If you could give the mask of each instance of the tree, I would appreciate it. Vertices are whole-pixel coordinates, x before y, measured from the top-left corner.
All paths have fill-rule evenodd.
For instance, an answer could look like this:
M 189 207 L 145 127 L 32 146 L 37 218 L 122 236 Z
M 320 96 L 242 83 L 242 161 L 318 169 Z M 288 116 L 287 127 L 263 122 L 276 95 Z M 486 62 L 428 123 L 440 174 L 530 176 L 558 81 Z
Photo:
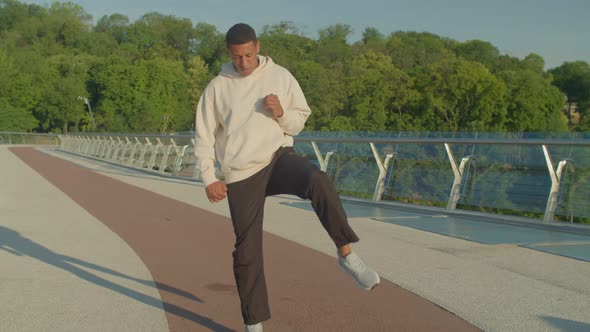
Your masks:
M 174 16 L 168 16 L 153 12 L 144 15 L 130 26 L 129 31 L 129 41 L 137 47 L 143 59 L 153 59 L 157 57 L 161 57 L 176 60 L 187 61 L 191 54 L 192 45 L 191 43 L 194 37 L 194 31 L 192 27 L 192 22 L 188 19 L 181 19 Z
M 189 60 L 188 67 L 188 73 L 187 78 L 188 82 L 189 98 L 191 116 L 196 111 L 198 102 L 202 93 L 210 80 L 213 76 L 209 73 L 207 64 L 198 56 L 194 56 Z
M 109 16 L 105 15 L 99 19 L 94 29 L 98 33 L 105 33 L 109 35 L 117 41 L 117 43 L 121 44 L 129 41 L 129 18 L 124 15 L 115 13 L 110 15 Z
M 502 81 L 498 80 L 485 66 L 480 63 L 459 59 L 432 64 L 425 67 L 416 75 L 416 88 L 424 93 L 417 114 L 424 122 L 424 128 L 435 131 L 479 131 L 488 130 L 503 131 L 506 118 L 505 87 Z
M 89 87 L 96 101 L 96 121 L 99 126 L 108 131 L 157 132 L 166 132 L 182 130 L 188 130 L 191 126 L 194 116 L 194 110 L 190 108 L 189 93 L 189 79 L 185 73 L 182 62 L 160 58 L 132 62 L 122 57 L 111 57 L 98 61 L 92 69 Z
M 567 131 L 567 120 L 561 111 L 565 103 L 564 97 L 557 88 L 551 85 L 550 80 L 539 75 L 539 74 L 529 70 L 509 70 L 498 73 L 498 76 L 503 79 L 507 87 L 507 94 L 508 108 L 506 124 L 506 130 L 516 132 L 541 131 Z
M 395 66 L 407 72 L 414 70 L 417 67 L 425 66 L 439 62 L 443 60 L 450 59 L 455 57 L 451 49 L 454 44 L 452 41 L 430 33 L 404 32 L 399 31 L 392 34 L 387 38 L 386 45 L 386 53 L 390 55 Z
M 566 62 L 560 66 L 549 71 L 554 77 L 552 84 L 559 88 L 567 97 L 568 109 L 568 117 L 570 125 L 572 124 L 572 117 L 571 110 L 572 104 L 576 103 L 580 112 L 583 117 L 582 121 L 589 117 L 590 113 L 590 65 L 583 61 L 577 61 L 575 62 Z
M 225 36 L 218 32 L 216 26 L 206 23 L 200 22 L 195 25 L 193 38 L 191 41 L 191 54 L 199 56 L 203 59 L 212 72 L 219 72 L 221 65 L 227 58 L 226 51 Z
M 74 127 L 74 131 L 78 131 L 81 120 L 86 119 L 85 111 L 86 113 L 85 105 L 80 101 L 78 97 L 87 95 L 86 86 L 88 68 L 92 60 L 86 56 L 75 56 L 64 54 L 54 56 L 48 59 L 47 65 L 49 70 L 46 74 L 41 85 L 41 98 L 35 110 L 36 115 L 41 121 L 42 129 L 50 131 L 55 131 L 67 133 L 72 124 Z
M 455 50 L 457 56 L 465 59 L 471 61 L 479 62 L 485 65 L 488 69 L 493 70 L 498 57 L 500 56 L 500 52 L 495 46 L 488 42 L 480 40 L 471 40 L 456 45 Z
M 389 56 L 368 51 L 352 59 L 346 68 L 346 82 L 347 101 L 342 115 L 350 119 L 354 125 L 354 130 L 369 131 L 383 131 L 389 129 L 393 126 L 400 128 L 405 127 L 402 111 L 413 95 L 409 86 L 410 79 L 408 75 L 394 66 Z
M 0 33 L 4 33 L 12 30 L 20 23 L 25 21 L 29 19 L 28 6 L 19 2 L 15 0 L 0 0 Z
M 91 16 L 79 5 L 68 2 L 55 2 L 49 7 L 47 25 L 58 43 L 64 47 L 72 47 L 90 31 L 91 23 Z
M 0 50 L 0 77 L 11 78 L 0 80 L 0 131 L 29 131 L 37 126 L 37 121 L 33 115 L 31 110 L 38 97 L 37 90 L 31 88 L 32 82 L 32 78 L 21 70 L 12 57 L 11 59 L 4 51 Z
M 531 53 L 525 57 L 522 62 L 522 68 L 525 70 L 529 70 L 533 72 L 535 72 L 542 76 L 544 73 L 545 62 L 543 58 L 539 55 L 534 53 Z
M 361 41 L 354 46 L 361 50 L 371 50 L 378 53 L 385 53 L 386 41 L 384 35 L 375 28 L 373 27 L 367 27 L 363 32 Z
M 310 58 L 310 54 L 315 47 L 315 43 L 302 35 L 297 27 L 291 22 L 281 22 L 280 24 L 269 26 L 265 26 L 259 37 L 261 45 L 261 53 L 272 57 L 274 61 L 289 69 L 296 63 L 305 61 Z
M 297 62 L 292 69 L 293 74 L 297 79 L 306 97 L 308 103 L 312 111 L 312 113 L 307 123 L 306 128 L 310 130 L 329 130 L 331 124 L 342 109 L 344 105 L 345 95 L 343 80 L 338 77 L 338 72 L 329 69 L 313 61 L 305 61 Z
M 352 29 L 349 25 L 343 24 L 335 24 L 319 31 L 319 38 L 317 47 L 312 55 L 318 63 L 328 66 L 332 66 L 342 64 L 346 59 L 350 57 L 351 49 L 347 42 L 348 36 L 352 33 Z

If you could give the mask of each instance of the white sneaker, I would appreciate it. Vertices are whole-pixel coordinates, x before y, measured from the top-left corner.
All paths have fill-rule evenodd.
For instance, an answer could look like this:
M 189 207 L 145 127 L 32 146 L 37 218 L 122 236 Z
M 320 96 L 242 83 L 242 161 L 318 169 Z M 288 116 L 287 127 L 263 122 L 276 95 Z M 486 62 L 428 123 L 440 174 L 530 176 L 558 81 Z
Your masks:
M 367 290 L 370 290 L 380 283 L 380 279 L 378 274 L 373 270 L 365 265 L 361 258 L 353 252 L 350 252 L 347 256 L 343 257 L 339 257 L 338 261 L 340 266 L 343 270 L 351 275 L 355 280 L 360 288 Z
M 263 330 L 262 323 L 256 323 L 258 324 L 248 325 L 246 323 L 245 328 L 245 332 L 263 332 Z

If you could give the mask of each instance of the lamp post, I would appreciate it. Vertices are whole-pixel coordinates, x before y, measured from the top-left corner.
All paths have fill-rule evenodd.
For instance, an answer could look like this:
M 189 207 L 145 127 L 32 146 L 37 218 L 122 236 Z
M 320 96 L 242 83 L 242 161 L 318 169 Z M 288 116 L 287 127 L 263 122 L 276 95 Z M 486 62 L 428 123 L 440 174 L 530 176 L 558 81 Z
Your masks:
M 95 122 L 91 108 L 88 98 L 84 96 L 78 96 L 79 101 L 80 100 L 83 100 L 87 106 L 89 111 L 90 116 L 93 124 L 94 131 L 96 131 L 96 126 Z

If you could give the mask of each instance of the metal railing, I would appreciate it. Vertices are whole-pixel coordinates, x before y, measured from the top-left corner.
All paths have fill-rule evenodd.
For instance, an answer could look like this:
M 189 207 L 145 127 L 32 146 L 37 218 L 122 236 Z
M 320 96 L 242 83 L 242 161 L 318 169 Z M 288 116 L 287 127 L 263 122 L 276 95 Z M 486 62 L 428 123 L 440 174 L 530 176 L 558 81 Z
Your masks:
M 59 141 L 56 134 L 31 133 L 15 132 L 0 132 L 0 144 L 7 144 L 14 145 L 18 144 L 35 145 L 58 145 Z
M 548 224 L 556 219 L 567 220 L 590 218 L 590 140 L 573 138 L 514 138 L 400 137 L 336 137 L 319 133 L 305 133 L 295 138 L 295 149 L 332 177 L 337 188 L 343 195 L 358 196 L 376 201 L 385 200 L 443 206 L 450 212 L 459 209 L 484 210 L 499 213 L 533 216 Z M 200 175 L 195 166 L 192 135 L 71 134 L 59 136 L 61 150 L 175 176 L 197 179 Z

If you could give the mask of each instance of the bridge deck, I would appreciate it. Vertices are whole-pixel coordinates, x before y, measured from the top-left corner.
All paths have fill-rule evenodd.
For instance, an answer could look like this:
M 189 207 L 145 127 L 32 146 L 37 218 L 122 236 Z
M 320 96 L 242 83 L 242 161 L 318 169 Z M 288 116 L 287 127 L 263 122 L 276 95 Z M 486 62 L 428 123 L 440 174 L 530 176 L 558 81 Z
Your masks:
M 9 330 L 110 331 L 240 331 L 242 326 L 231 267 L 233 236 L 226 203 L 209 204 L 199 183 L 151 175 L 101 162 L 64 154 L 49 148 L 0 148 L 0 159 L 4 162 L 0 179 L 0 264 L 3 268 L 0 296 L 5 299 L 0 306 L 0 324 Z M 351 223 L 362 239 L 355 249 L 384 276 L 382 284 L 372 292 L 361 291 L 337 267 L 332 244 L 312 212 L 288 205 L 302 204 L 296 198 L 276 197 L 268 199 L 265 224 L 265 263 L 273 319 L 264 324 L 267 331 L 382 331 L 402 330 L 423 331 L 518 330 L 588 330 L 590 318 L 586 309 L 590 299 L 590 263 L 509 244 L 478 243 L 401 225 L 404 213 L 385 217 L 397 222 L 382 222 L 351 212 Z

